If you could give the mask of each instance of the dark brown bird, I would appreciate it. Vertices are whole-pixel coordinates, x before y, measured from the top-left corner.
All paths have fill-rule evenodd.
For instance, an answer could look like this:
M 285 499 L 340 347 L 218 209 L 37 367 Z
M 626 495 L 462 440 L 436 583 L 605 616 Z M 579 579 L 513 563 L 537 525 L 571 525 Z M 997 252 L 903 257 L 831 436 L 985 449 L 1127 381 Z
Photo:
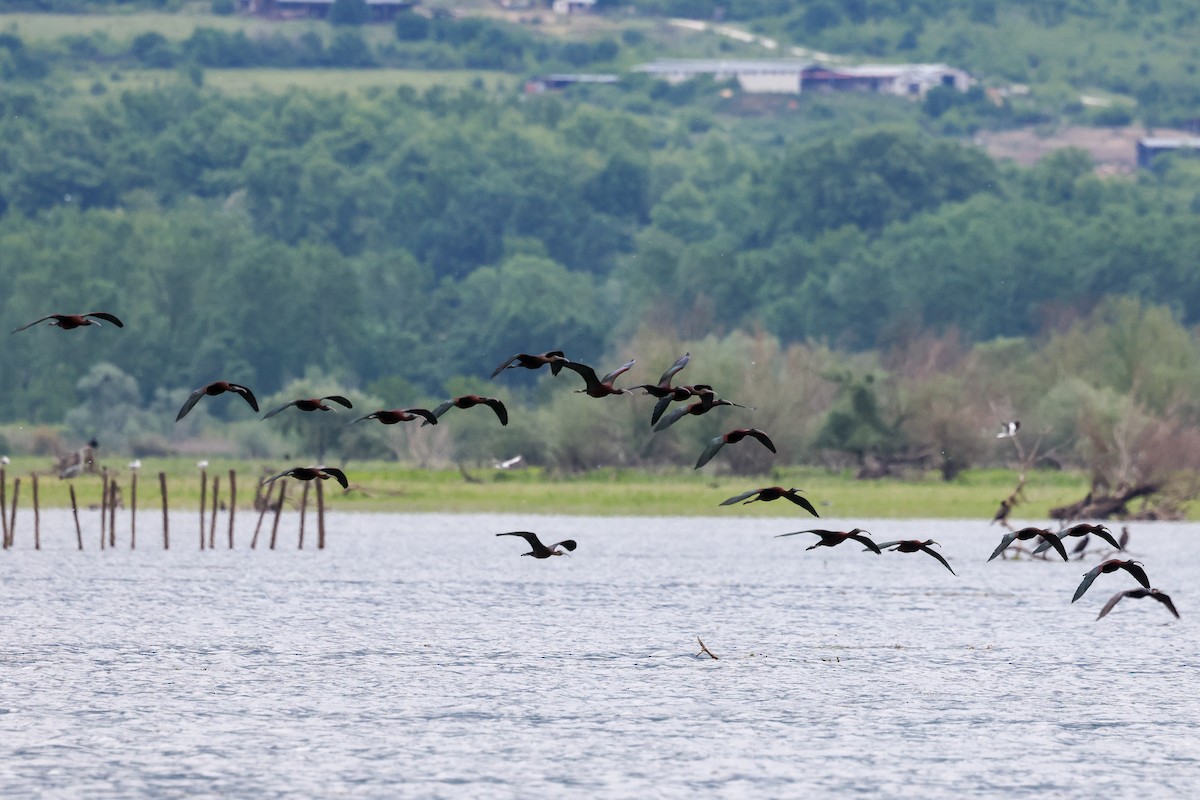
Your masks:
M 1135 578 L 1145 588 L 1150 589 L 1150 583 L 1141 563 L 1133 560 L 1125 560 L 1111 559 L 1103 562 L 1087 572 L 1074 594 L 1071 603 L 1077 601 L 1084 594 L 1099 575 L 1110 573 L 1123 569 Z
M 316 398 L 297 399 L 283 404 L 267 412 L 261 419 L 265 420 L 271 418 L 288 408 L 294 406 L 301 411 L 309 412 L 314 411 L 337 411 L 323 402 L 328 400 L 347 408 L 353 408 L 351 401 L 344 397 L 335 395 Z
M 570 362 L 565 357 L 564 352 L 555 350 L 539 354 L 518 353 L 501 363 L 493 372 L 489 379 L 493 379 L 504 370 L 518 367 L 533 370 L 549 365 L 552 375 L 557 376 L 563 366 Z
M 439 418 L 451 408 L 467 409 L 479 405 L 487 405 L 493 410 L 503 426 L 508 424 L 508 414 L 505 406 L 499 399 L 471 394 L 458 397 L 445 401 L 432 410 L 432 415 Z M 422 423 L 422 427 L 431 423 L 427 421 Z
M 654 407 L 651 418 L 651 425 L 656 424 L 671 402 L 683 402 L 693 397 L 698 397 L 708 394 L 714 394 L 712 386 L 705 384 L 697 384 L 689 386 L 679 386 L 673 387 L 660 396 L 655 391 L 650 391 L 647 385 L 631 388 L 648 388 L 647 393 L 659 397 Z
M 85 314 L 53 314 L 45 316 L 11 331 L 15 333 L 24 330 L 47 320 L 51 320 L 50 325 L 59 327 L 65 330 L 69 330 L 79 327 L 101 324 L 98 320 L 103 320 L 119 327 L 123 327 L 122 321 L 112 314 L 105 312 L 92 312 Z
M 176 421 L 181 420 L 197 403 L 204 395 L 213 396 L 228 392 L 232 392 L 242 396 L 255 412 L 259 412 L 259 407 L 251 390 L 244 386 L 226 381 L 216 381 L 193 391 L 183 405 L 177 415 Z
M 1118 550 L 1122 549 L 1118 541 L 1105 526 L 1085 523 L 1080 523 L 1057 533 L 1058 537 L 1064 540 L 1069 537 L 1086 537 L 1090 535 L 1094 535 L 1104 540 Z M 1033 553 L 1038 554 L 1050 548 L 1052 544 L 1047 540 L 1040 544 L 1034 549 Z
M 701 399 L 696 402 L 675 410 L 663 417 L 654 427 L 654 431 L 662 431 L 669 427 L 684 416 L 698 416 L 706 413 L 717 406 L 737 406 L 738 404 L 722 399 L 718 399 L 713 393 L 701 394 Z
M 576 392 L 585 393 L 589 396 L 599 398 L 613 395 L 628 394 L 630 390 L 614 388 L 613 383 L 615 379 L 627 371 L 635 364 L 635 360 L 630 360 L 621 367 L 609 373 L 602 378 L 597 378 L 594 369 L 587 365 L 575 362 L 569 362 L 561 365 L 565 368 L 573 371 L 580 375 L 585 381 L 585 388 Z
M 989 524 L 993 524 L 999 522 L 1004 526 L 1012 509 L 1012 503 L 1007 499 L 1003 499 L 997 511 Z
M 956 574 L 943 556 L 930 547 L 939 543 L 933 540 L 897 540 L 878 544 L 881 551 L 891 549 L 892 552 L 900 552 L 907 553 L 924 552 L 935 558 L 953 574 Z
M 820 516 L 809 500 L 799 494 L 802 490 L 794 488 L 785 489 L 779 486 L 772 486 L 748 491 L 725 500 L 719 505 L 724 506 L 738 503 L 747 504 L 758 501 L 769 502 L 780 499 L 786 499 L 806 510 L 815 517 Z
M 344 489 L 348 489 L 348 479 L 343 471 L 336 468 L 320 466 L 321 467 L 295 467 L 268 478 L 261 482 L 263 486 L 283 477 L 290 477 L 303 481 L 335 479 Z
M 569 539 L 547 546 L 542 543 L 535 533 L 526 531 L 515 531 L 511 532 L 499 533 L 495 536 L 518 536 L 525 539 L 530 545 L 531 551 L 521 555 L 541 559 L 548 558 L 552 556 L 561 556 L 567 554 L 560 547 L 567 551 L 574 551 L 578 544 L 573 540 Z
M 380 410 L 359 418 L 350 424 L 370 419 L 377 420 L 381 423 L 387 425 L 412 421 L 418 418 L 424 419 L 427 424 L 437 424 L 437 418 L 431 411 L 421 408 Z
M 690 359 L 690 353 L 685 353 L 661 376 L 658 384 L 644 384 L 629 387 L 629 391 L 642 388 L 648 394 L 660 399 L 670 395 L 676 390 L 671 385 L 672 378 L 687 365 Z
M 1006 533 L 1002 538 L 1000 543 L 989 558 L 988 561 L 992 560 L 1001 555 L 1014 541 L 1024 541 L 1043 536 L 1062 557 L 1064 561 L 1068 560 L 1068 556 L 1064 547 L 1058 536 L 1047 529 L 1027 527 L 1017 531 Z
M 1180 616 L 1168 595 L 1155 588 L 1139 588 L 1116 593 L 1108 600 L 1098 615 L 1097 620 L 1106 616 L 1119 601 L 1126 597 L 1138 599 L 1146 597 L 1151 597 L 1164 605 L 1176 618 Z
M 779 538 L 808 533 L 817 534 L 821 540 L 805 549 L 810 550 L 821 546 L 832 547 L 848 540 L 854 540 L 864 545 L 868 550 L 880 554 L 882 549 L 865 535 L 870 532 L 855 527 L 852 531 L 845 532 L 815 529 L 793 532 L 778 535 L 774 538 Z
M 755 428 L 737 428 L 712 439 L 700 456 L 694 468 L 699 469 L 709 462 L 724 445 L 737 443 L 748 437 L 756 439 L 773 453 L 777 452 L 773 443 L 763 430 Z

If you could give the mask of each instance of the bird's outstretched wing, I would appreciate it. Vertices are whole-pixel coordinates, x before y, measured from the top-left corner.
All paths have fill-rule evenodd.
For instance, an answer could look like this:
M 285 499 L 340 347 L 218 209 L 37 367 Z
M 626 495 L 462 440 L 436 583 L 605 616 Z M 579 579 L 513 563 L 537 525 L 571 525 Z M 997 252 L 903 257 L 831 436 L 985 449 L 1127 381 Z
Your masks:
M 602 384 L 610 384 L 619 376 L 630 369 L 636 362 L 636 360 L 630 360 L 619 368 L 605 375 L 600 381 Z
M 725 444 L 724 438 L 719 436 L 712 439 L 701 454 L 697 461 L 694 469 L 699 469 L 709 462 Z
M 260 485 L 266 485 L 271 483 L 280 478 L 293 475 L 294 469 L 289 469 L 284 471 L 263 480 Z
M 824 538 L 828 536 L 834 535 L 839 532 L 819 529 L 808 529 L 810 530 L 805 530 L 786 533 L 776 535 L 774 538 L 780 538 L 809 533 L 815 534 Z
M 1107 601 L 1097 616 L 1097 620 L 1098 620 L 1106 616 L 1121 599 L 1127 596 L 1128 592 L 1123 591 L 1115 594 Z
M 651 424 L 652 426 L 656 424 L 662 416 L 668 406 L 672 402 L 672 398 L 669 394 L 657 400 L 651 418 Z
M 862 533 L 851 533 L 848 538 L 852 539 L 864 545 L 868 549 L 877 554 L 881 554 L 882 552 L 879 546 Z
M 202 387 L 192 392 L 181 407 L 176 418 L 176 423 L 190 412 L 198 402 L 205 394 L 205 387 Z
M 509 532 L 497 533 L 496 536 L 517 536 L 523 538 L 529 543 L 531 547 L 537 548 L 542 546 L 540 541 L 535 533 L 527 531 L 513 531 Z
M 1109 544 L 1116 550 L 1121 550 L 1123 549 L 1121 545 L 1111 532 L 1102 526 L 1097 526 L 1089 531 L 1091 533 L 1102 539 Z
M 956 574 L 947 561 L 942 555 L 927 545 L 921 545 L 921 550 L 935 558 L 953 574 L 956 575 Z
M 588 365 L 577 362 L 562 363 L 562 367 L 575 372 L 582 377 L 587 388 L 591 388 L 600 384 L 600 381 L 593 368 Z
M 685 406 L 681 408 L 676 409 L 662 417 L 654 427 L 655 432 L 661 431 L 666 429 L 684 416 L 689 414 L 689 410 L 690 406 Z
M 1162 592 L 1152 589 L 1148 591 L 1148 595 L 1161 603 L 1177 618 L 1180 616 L 1169 596 Z
M 752 500 L 746 500 L 749 498 L 760 493 L 762 489 L 754 489 L 733 497 L 731 497 L 720 503 L 719 505 L 723 506 L 732 505 L 742 501 L 753 502 Z
M 513 355 L 498 366 L 495 369 L 491 374 L 489 379 L 493 379 L 502 372 L 519 360 L 522 354 L 518 353 Z
M 1010 532 L 1005 534 L 1002 538 L 999 544 L 988 559 L 988 561 L 993 560 L 999 556 L 1015 541 L 1016 537 L 1015 533 Z
M 1041 534 L 1041 535 L 1050 542 L 1051 546 L 1060 554 L 1064 561 L 1068 561 L 1069 557 L 1061 540 L 1057 535 L 1049 532 Z
M 1071 602 L 1073 603 L 1083 596 L 1094 581 L 1102 572 L 1102 565 L 1099 565 L 1085 573 L 1083 579 L 1077 588 L 1072 598 Z
M 294 400 L 283 404 L 267 412 L 261 419 L 264 420 L 268 419 L 278 414 L 289 407 L 296 405 L 300 401 Z
M 331 401 L 349 409 L 354 408 L 350 400 L 343 396 L 335 395 L 322 397 L 321 399 Z
M 486 398 L 483 402 L 494 411 L 499 420 L 503 426 L 507 426 L 508 422 L 508 412 L 503 402 L 495 398 Z
M 432 411 L 421 408 L 407 408 L 406 412 L 423 418 L 429 424 L 438 424 L 438 418 Z
M 819 514 L 815 508 L 809 500 L 798 493 L 798 490 L 790 490 L 782 496 L 807 511 L 812 515 L 819 518 Z
M 348 489 L 348 480 L 344 472 L 338 468 L 326 467 L 321 467 L 321 471 L 326 474 L 331 476 L 341 485 L 343 489 Z
M 747 435 L 756 439 L 762 443 L 765 447 L 773 453 L 777 453 L 776 447 L 766 433 L 759 429 L 755 428 L 749 430 Z
M 19 332 L 38 324 L 47 320 L 53 319 L 55 315 L 48 315 L 16 328 L 11 333 Z
M 259 412 L 259 407 L 256 399 L 252 391 L 246 386 L 230 383 L 231 390 L 243 397 L 255 412 Z
M 443 402 L 433 409 L 431 413 L 435 418 L 439 418 L 451 408 L 455 406 L 454 400 L 448 400 Z M 427 418 L 421 425 L 423 427 L 432 424 Z
M 1148 589 L 1151 587 L 1148 577 L 1143 567 L 1134 561 L 1128 561 L 1121 566 L 1143 586 Z
M 575 540 L 568 539 L 559 542 L 551 546 L 550 549 L 552 550 L 557 547 L 561 546 L 568 551 L 575 551 L 577 547 L 577 544 Z
M 118 327 L 124 328 L 123 322 L 113 314 L 106 312 L 92 312 L 82 315 L 86 317 L 94 318 L 106 321 Z
M 677 359 L 669 369 L 662 374 L 659 381 L 659 386 L 664 387 L 669 386 L 671 379 L 688 364 L 690 357 L 690 351 Z

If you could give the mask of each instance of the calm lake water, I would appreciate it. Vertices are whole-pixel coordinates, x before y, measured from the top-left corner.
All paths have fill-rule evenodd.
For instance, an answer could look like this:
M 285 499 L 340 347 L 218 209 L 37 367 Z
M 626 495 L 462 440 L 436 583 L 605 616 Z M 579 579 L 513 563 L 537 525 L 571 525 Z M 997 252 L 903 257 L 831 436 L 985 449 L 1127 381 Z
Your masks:
M 1126 573 L 1101 576 L 1078 603 L 1068 602 L 1083 572 L 1098 561 L 986 560 L 1001 533 L 981 522 L 862 522 L 877 538 L 937 538 L 958 577 L 924 554 L 865 553 L 856 545 L 805 551 L 815 536 L 772 537 L 811 526 L 811 519 L 656 519 L 473 515 L 331 515 L 329 549 L 296 551 L 296 518 L 283 518 L 280 550 L 246 549 L 253 520 L 238 532 L 238 550 L 198 551 L 194 515 L 173 518 L 173 549 L 154 548 L 154 515 L 139 517 L 139 550 L 128 551 L 127 519 L 118 521 L 122 547 L 98 552 L 98 521 L 85 519 L 87 552 L 76 552 L 68 515 L 45 513 L 42 552 L 32 550 L 31 520 L 20 520 L 15 550 L 0 553 L 0 795 L 16 797 L 582 797 L 791 797 L 821 793 L 896 796 L 1183 797 L 1200 793 L 1200 562 L 1195 525 L 1134 524 L 1130 551 L 1180 609 L 1180 621 L 1151 599 L 1125 601 L 1099 623 L 1095 615 L 1111 593 L 1137 585 Z M 571 558 L 523 559 L 524 541 L 492 535 L 515 528 L 580 542 Z M 698 658 L 697 636 L 719 657 Z M 823 528 L 855 524 L 823 519 Z

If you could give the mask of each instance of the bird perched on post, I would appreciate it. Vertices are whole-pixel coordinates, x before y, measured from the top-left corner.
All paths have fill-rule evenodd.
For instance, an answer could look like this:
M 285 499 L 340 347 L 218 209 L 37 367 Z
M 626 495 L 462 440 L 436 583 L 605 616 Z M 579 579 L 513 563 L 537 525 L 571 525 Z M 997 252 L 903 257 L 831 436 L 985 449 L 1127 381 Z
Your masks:
M 218 395 L 227 392 L 232 392 L 241 396 L 251 407 L 256 413 L 260 410 L 254 395 L 250 389 L 244 386 L 226 381 L 215 381 L 197 389 L 191 393 L 182 406 L 176 417 L 176 423 L 187 415 L 202 397 Z
M 380 410 L 354 420 L 351 424 L 370 419 L 378 420 L 381 424 L 390 425 L 403 422 L 413 421 L 418 418 L 426 420 L 427 424 L 437 424 L 437 418 L 430 410 L 419 408 Z
M 788 537 L 801 534 L 811 533 L 819 536 L 821 540 L 805 549 L 810 550 L 820 546 L 832 547 L 848 540 L 853 540 L 862 544 L 869 550 L 878 554 L 882 553 L 880 547 L 865 535 L 869 532 L 859 528 L 855 528 L 846 532 L 815 529 L 779 534 L 775 538 Z
M 629 390 L 615 388 L 612 383 L 621 375 L 633 367 L 637 360 L 630 360 L 619 368 L 607 374 L 602 378 L 598 378 L 593 368 L 587 365 L 575 362 L 567 362 L 561 366 L 575 372 L 581 376 L 585 383 L 585 389 L 577 390 L 577 393 L 586 393 L 589 397 L 601 398 L 612 395 L 630 394 Z
M 1077 601 L 1088 589 L 1099 575 L 1111 573 L 1121 569 L 1125 570 L 1147 589 L 1151 588 L 1147 575 L 1139 561 L 1111 559 L 1103 562 L 1087 572 L 1073 595 L 1071 602 Z
M 561 541 L 548 546 L 542 543 L 535 533 L 526 531 L 514 531 L 512 532 L 497 533 L 496 536 L 517 536 L 525 539 L 531 547 L 531 551 L 521 555 L 541 559 L 552 557 L 566 555 L 566 551 L 575 551 L 577 543 L 570 539 Z
M 299 410 L 305 412 L 318 411 L 337 411 L 323 402 L 328 400 L 347 408 L 353 408 L 351 401 L 342 396 L 332 395 L 319 398 L 308 398 L 292 400 L 268 411 L 261 419 L 265 420 L 271 418 L 288 408 L 294 406 Z
M 748 491 L 736 496 L 727 499 L 720 503 L 722 507 L 740 502 L 747 504 L 760 501 L 769 502 L 780 499 L 786 499 L 806 510 L 815 517 L 820 516 L 809 500 L 799 494 L 802 490 L 794 488 L 785 489 L 779 486 L 773 486 Z
M 570 362 L 565 357 L 564 352 L 555 350 L 539 354 L 518 353 L 501 363 L 491 374 L 490 379 L 494 378 L 506 369 L 521 368 L 536 370 L 546 365 L 550 366 L 552 375 L 557 376 L 563 366 Z
M 1006 533 L 1002 538 L 1000 543 L 989 558 L 988 561 L 992 560 L 1001 555 L 1014 541 L 1027 541 L 1038 537 L 1042 537 L 1051 544 L 1062 557 L 1064 561 L 1070 560 L 1061 541 L 1057 535 L 1047 529 L 1028 527 L 1016 531 Z
M 432 410 L 433 416 L 439 418 L 451 408 L 467 409 L 479 405 L 486 405 L 493 410 L 503 426 L 508 425 L 508 415 L 507 410 L 503 402 L 495 398 L 471 394 L 461 396 L 445 401 Z M 426 420 L 421 426 L 431 424 Z
M 303 481 L 335 479 L 344 489 L 348 489 L 348 479 L 342 470 L 330 467 L 319 466 L 317 467 L 295 467 L 281 472 L 262 481 L 261 485 L 267 485 L 282 477 L 290 477 Z
M 1180 617 L 1169 596 L 1160 590 L 1153 588 L 1139 588 L 1117 593 L 1108 600 L 1098 615 L 1097 621 L 1107 615 L 1120 600 L 1127 597 L 1138 599 L 1146 597 L 1150 597 L 1163 604 L 1176 618 Z
M 949 570 L 952 574 L 956 574 L 944 557 L 930 547 L 939 543 L 933 540 L 897 540 L 878 544 L 879 550 L 889 550 L 893 552 L 901 552 L 905 553 L 924 552 L 933 557 Z
M 48 315 L 26 324 L 13 330 L 12 333 L 17 333 L 47 320 L 51 320 L 50 325 L 66 330 L 93 325 L 100 325 L 100 319 L 119 327 L 124 327 L 122 321 L 112 314 L 105 312 L 92 312 L 84 314 L 54 314 Z
M 694 468 L 699 469 L 709 462 L 724 445 L 738 443 L 748 436 L 757 440 L 773 453 L 777 452 L 773 443 L 765 432 L 756 428 L 736 428 L 712 439 L 700 456 Z

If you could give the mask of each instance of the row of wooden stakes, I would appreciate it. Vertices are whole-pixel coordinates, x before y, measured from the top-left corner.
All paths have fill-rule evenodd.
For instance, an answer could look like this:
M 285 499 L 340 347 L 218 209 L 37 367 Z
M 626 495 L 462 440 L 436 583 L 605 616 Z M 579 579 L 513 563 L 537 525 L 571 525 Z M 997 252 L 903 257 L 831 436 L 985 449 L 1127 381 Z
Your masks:
M 220 502 L 220 475 L 213 475 L 211 482 L 211 503 L 208 499 L 209 477 L 206 470 L 200 470 L 201 487 L 199 509 L 199 546 L 201 550 L 216 548 L 218 513 L 222 506 Z M 280 519 L 286 500 L 287 480 L 266 485 L 265 494 L 261 484 L 257 487 L 254 504 L 259 516 L 249 548 L 256 549 L 266 512 L 274 510 L 269 542 L 269 549 L 276 550 Z M 101 550 L 116 547 L 116 511 L 121 502 L 121 491 L 117 481 L 106 469 L 101 474 L 100 531 L 99 546 Z M 3 549 L 8 550 L 13 546 L 21 484 L 21 477 L 13 478 L 11 507 L 7 495 L 7 476 L 4 468 L 0 467 L 0 527 Z M 162 527 L 162 544 L 164 549 L 170 549 L 169 508 L 166 472 L 158 472 L 161 497 Z M 229 550 L 234 548 L 234 525 L 236 506 L 236 470 L 228 471 L 229 487 L 227 539 Z M 131 549 L 136 549 L 137 533 L 137 471 L 132 471 L 130 479 L 130 518 L 129 541 Z M 33 512 L 34 549 L 41 550 L 40 510 L 37 472 L 30 475 Z M 316 481 L 317 527 L 317 548 L 324 549 L 326 544 L 324 495 L 321 481 Z M 309 500 L 310 482 L 305 482 L 299 506 L 298 548 L 304 548 L 306 512 Z M 84 550 L 84 541 L 74 483 L 68 485 L 78 550 Z M 278 496 L 272 498 L 275 484 L 279 486 Z

